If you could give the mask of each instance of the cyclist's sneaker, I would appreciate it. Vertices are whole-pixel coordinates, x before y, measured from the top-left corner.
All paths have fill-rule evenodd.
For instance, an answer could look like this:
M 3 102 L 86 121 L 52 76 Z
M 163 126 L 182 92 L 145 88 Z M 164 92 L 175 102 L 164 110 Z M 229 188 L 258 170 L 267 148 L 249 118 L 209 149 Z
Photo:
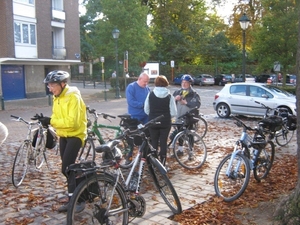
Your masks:
M 67 212 L 69 204 L 70 203 L 66 203 L 66 204 L 61 206 L 61 207 L 58 208 L 58 212 Z
M 75 213 L 79 213 L 83 211 L 85 208 L 85 204 L 86 206 L 85 202 L 80 202 L 82 203 L 77 203 L 76 206 Z

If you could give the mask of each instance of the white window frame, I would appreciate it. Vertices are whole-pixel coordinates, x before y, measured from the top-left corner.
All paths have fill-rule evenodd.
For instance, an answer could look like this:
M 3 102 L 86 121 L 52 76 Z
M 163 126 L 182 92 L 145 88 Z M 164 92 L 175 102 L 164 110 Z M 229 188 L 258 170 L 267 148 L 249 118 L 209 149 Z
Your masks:
M 14 2 L 17 2 L 25 4 L 34 5 L 35 5 L 35 0 L 14 0 Z
M 24 45 L 29 45 L 36 46 L 37 44 L 36 25 L 37 24 L 32 23 L 28 23 L 20 21 L 14 21 L 14 40 L 15 44 Z M 24 29 L 27 25 L 27 36 L 25 35 L 23 27 Z M 20 29 L 19 31 L 16 31 L 16 25 L 17 23 Z M 34 36 L 33 36 L 31 31 L 33 31 Z M 29 41 L 27 42 L 23 42 L 27 40 Z M 17 38 L 18 36 L 18 40 Z M 16 33 L 17 32 L 19 33 Z

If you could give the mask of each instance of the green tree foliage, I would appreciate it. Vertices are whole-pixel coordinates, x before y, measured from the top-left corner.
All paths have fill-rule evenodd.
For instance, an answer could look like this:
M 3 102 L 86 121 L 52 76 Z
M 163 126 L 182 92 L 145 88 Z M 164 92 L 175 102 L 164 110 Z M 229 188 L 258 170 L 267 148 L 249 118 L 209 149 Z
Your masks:
M 217 58 L 220 60 L 235 60 L 231 56 L 236 55 L 236 51 L 231 54 L 228 51 L 228 43 L 225 36 L 222 32 L 225 28 L 225 26 L 219 17 L 214 14 L 208 13 L 205 1 L 193 0 L 188 0 L 184 1 L 178 0 L 166 0 L 162 1 L 148 1 L 153 18 L 151 25 L 153 35 L 156 45 L 156 50 L 152 55 L 162 61 L 166 61 L 175 60 L 179 65 L 190 64 L 197 65 L 205 63 L 211 63 L 213 58 Z M 221 42 L 215 42 L 216 40 L 222 38 L 225 40 Z M 231 50 L 237 49 L 232 46 Z
M 86 2 L 86 7 L 87 11 L 85 16 L 86 18 L 84 26 L 85 30 L 86 42 L 82 42 L 82 47 L 89 46 L 93 46 L 93 50 L 89 54 L 92 58 L 96 59 L 104 55 L 106 64 L 110 63 L 112 68 L 115 60 L 116 47 L 116 40 L 113 39 L 112 34 L 113 29 L 117 28 L 120 32 L 120 35 L 117 41 L 119 58 L 121 61 L 124 59 L 123 55 L 126 50 L 129 54 L 129 67 L 139 67 L 139 63 L 148 60 L 151 52 L 154 48 L 154 41 L 150 34 L 147 24 L 147 18 L 148 8 L 141 4 L 140 0 L 90 0 Z
M 273 67 L 274 62 L 279 61 L 282 66 L 283 72 L 295 72 L 292 68 L 295 63 L 297 40 L 297 27 L 298 23 L 297 12 L 300 10 L 296 8 L 296 0 L 263 0 L 261 3 L 264 9 L 262 18 L 260 22 L 255 24 L 253 31 L 253 44 L 252 42 L 253 55 L 259 64 L 258 68 L 260 71 L 269 70 Z

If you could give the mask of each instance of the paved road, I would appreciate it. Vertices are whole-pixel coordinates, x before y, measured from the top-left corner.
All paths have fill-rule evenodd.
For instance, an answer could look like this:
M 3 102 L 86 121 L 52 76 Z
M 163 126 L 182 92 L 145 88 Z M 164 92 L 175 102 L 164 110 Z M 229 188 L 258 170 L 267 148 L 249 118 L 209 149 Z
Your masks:
M 48 103 L 48 97 L 36 99 L 5 102 L 5 110 L 0 112 L 0 121 L 4 123 L 9 129 L 9 135 L 7 140 L 0 148 L 0 162 L 2 166 L 0 185 L 0 197 L 2 200 L 0 204 L 0 224 L 18 224 L 18 222 L 26 220 L 36 225 L 45 224 L 49 225 L 58 224 L 66 224 L 66 214 L 59 214 L 56 210 L 61 205 L 65 198 L 66 192 L 66 185 L 60 173 L 60 160 L 53 150 L 48 152 L 49 169 L 44 165 L 41 171 L 30 170 L 26 177 L 24 182 L 18 189 L 14 188 L 11 182 L 11 168 L 15 153 L 26 132 L 26 125 L 10 120 L 10 114 L 19 116 L 28 119 L 36 113 L 43 113 L 50 116 L 51 108 Z M 180 198 L 184 210 L 206 200 L 210 195 L 214 194 L 213 183 L 213 177 L 217 164 L 218 164 L 221 150 L 219 146 L 232 145 L 237 137 L 235 136 L 230 139 L 222 140 L 221 129 L 218 129 L 215 135 L 209 134 L 209 138 L 205 140 L 208 150 L 208 154 L 206 166 L 197 173 L 187 175 L 181 168 L 171 170 L 169 174 L 172 182 Z M 178 224 L 168 218 L 173 215 L 157 192 L 153 191 L 148 191 L 142 195 L 146 199 L 147 205 L 147 210 L 143 218 L 136 219 L 129 224 Z M 125 113 L 127 104 L 125 98 L 106 101 L 93 96 L 104 88 L 101 84 L 94 89 L 93 85 L 87 85 L 84 89 L 81 83 L 76 83 L 80 90 L 87 105 L 100 111 L 116 115 Z M 213 97 L 221 87 L 213 86 L 215 87 L 196 87 L 199 91 L 202 101 L 201 112 L 206 115 L 207 120 L 212 124 L 209 129 L 214 130 L 216 122 L 225 127 L 223 132 L 226 132 L 226 126 L 230 126 L 230 121 L 218 119 L 212 108 Z M 170 86 L 171 92 L 179 87 Z M 117 120 L 111 123 L 117 123 Z

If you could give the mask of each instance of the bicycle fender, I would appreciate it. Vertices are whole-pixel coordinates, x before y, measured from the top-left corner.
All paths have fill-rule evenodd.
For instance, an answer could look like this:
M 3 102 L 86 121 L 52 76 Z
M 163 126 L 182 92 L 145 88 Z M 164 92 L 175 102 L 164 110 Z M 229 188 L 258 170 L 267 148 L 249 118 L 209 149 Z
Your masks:
M 170 146 L 170 148 L 173 148 L 174 150 L 175 146 L 175 141 L 177 138 L 183 131 L 179 132 L 178 132 L 175 137 L 174 137 Z
M 151 155 L 148 157 L 148 160 L 151 161 L 147 163 L 150 163 L 156 166 L 162 174 L 167 174 L 167 170 L 166 169 L 161 163 L 158 159 Z

